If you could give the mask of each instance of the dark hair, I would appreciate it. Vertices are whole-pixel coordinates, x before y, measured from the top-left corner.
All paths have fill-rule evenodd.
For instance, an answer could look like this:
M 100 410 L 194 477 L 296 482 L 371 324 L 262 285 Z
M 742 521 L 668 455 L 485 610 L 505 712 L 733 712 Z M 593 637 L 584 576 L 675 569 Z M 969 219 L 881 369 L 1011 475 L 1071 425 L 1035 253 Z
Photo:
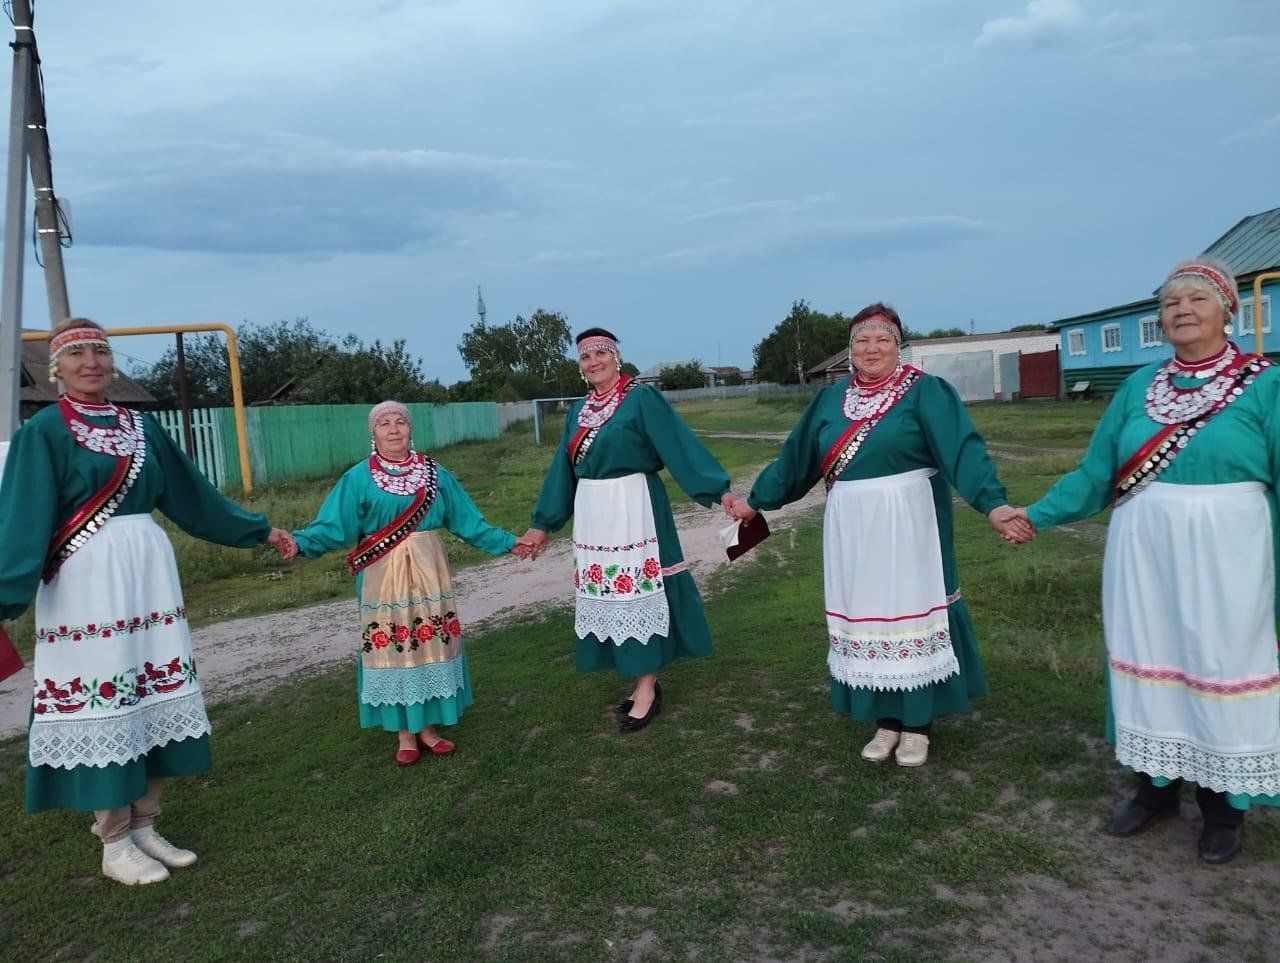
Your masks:
M 620 340 L 614 334 L 606 329 L 599 327 L 593 327 L 585 330 L 578 334 L 575 340 L 575 344 L 581 343 L 585 339 L 592 337 L 606 337 L 616 341 Z
M 853 316 L 849 324 L 849 334 L 851 338 L 854 326 L 871 317 L 879 315 L 885 317 L 897 327 L 901 337 L 903 330 L 903 326 L 898 312 L 890 306 L 882 302 L 876 302 L 865 307 Z

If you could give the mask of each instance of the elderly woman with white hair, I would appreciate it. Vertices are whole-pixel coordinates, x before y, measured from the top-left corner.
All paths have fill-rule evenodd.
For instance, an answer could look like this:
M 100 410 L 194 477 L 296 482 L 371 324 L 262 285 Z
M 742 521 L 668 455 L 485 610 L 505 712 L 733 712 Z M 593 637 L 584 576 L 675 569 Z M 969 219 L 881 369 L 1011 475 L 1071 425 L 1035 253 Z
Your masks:
M 1243 816 L 1251 802 L 1280 806 L 1280 674 L 1277 670 L 1276 604 L 1277 492 L 1280 473 L 1280 376 L 1266 358 L 1243 352 L 1229 340 L 1239 295 L 1230 267 L 1206 256 L 1177 265 L 1160 289 L 1160 322 L 1174 356 L 1139 369 L 1121 385 L 1095 431 L 1081 463 L 1025 511 L 1038 531 L 1088 517 L 1112 505 L 1103 570 L 1103 617 L 1108 660 L 1109 731 L 1119 762 L 1138 773 L 1138 793 L 1113 811 L 1108 830 L 1117 837 L 1139 833 L 1159 817 L 1178 812 L 1181 781 L 1194 782 L 1203 819 L 1198 855 L 1209 864 L 1229 862 L 1241 849 Z
M 455 745 L 436 732 L 436 726 L 455 724 L 472 701 L 472 691 L 460 620 L 444 547 L 434 530 L 442 528 L 481 550 L 497 557 L 514 549 L 516 536 L 489 524 L 454 476 L 434 459 L 412 448 L 410 409 L 396 401 L 384 401 L 370 411 L 371 455 L 348 470 L 328 493 L 314 521 L 293 533 L 301 554 L 311 559 L 340 548 L 352 548 L 347 557 L 349 571 L 355 576 L 360 632 L 357 679 L 360 726 L 398 733 L 397 765 L 417 764 L 423 750 L 435 756 L 453 753 Z

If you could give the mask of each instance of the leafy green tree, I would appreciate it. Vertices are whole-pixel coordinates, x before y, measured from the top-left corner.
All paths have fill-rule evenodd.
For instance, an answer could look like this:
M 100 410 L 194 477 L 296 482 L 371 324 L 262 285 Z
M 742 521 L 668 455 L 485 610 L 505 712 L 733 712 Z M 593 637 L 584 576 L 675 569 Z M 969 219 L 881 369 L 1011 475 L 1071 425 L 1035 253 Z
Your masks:
M 932 330 L 926 335 L 922 336 L 923 340 L 946 338 L 964 337 L 967 333 L 961 328 L 951 327 L 953 328 L 937 328 Z
M 624 361 L 621 366 L 621 370 L 623 374 L 635 377 L 640 374 L 640 369 L 635 365 L 630 362 Z
M 1011 333 L 1037 331 L 1045 331 L 1049 330 L 1047 325 L 1042 323 L 1028 323 L 1016 325 L 1007 330 Z
M 700 361 L 696 360 L 690 362 L 674 365 L 662 369 L 659 375 L 659 387 L 664 390 L 675 390 L 706 387 L 708 382 Z
M 780 383 L 796 383 L 806 380 L 805 371 L 848 347 L 848 320 L 840 314 L 829 315 L 812 310 L 804 299 L 793 302 L 790 313 L 753 350 L 756 376 L 758 380 Z
M 735 370 L 730 372 L 724 377 L 723 382 L 726 386 L 739 386 L 744 384 L 745 380 L 740 371 Z
M 538 309 L 527 318 L 518 315 L 511 323 L 493 326 L 478 322 L 464 334 L 458 346 L 461 356 L 471 372 L 473 382 L 480 382 L 498 392 L 505 386 L 524 398 L 548 395 L 562 388 L 570 389 L 567 364 L 576 372 L 576 364 L 567 357 L 572 340 L 568 322 L 562 314 Z

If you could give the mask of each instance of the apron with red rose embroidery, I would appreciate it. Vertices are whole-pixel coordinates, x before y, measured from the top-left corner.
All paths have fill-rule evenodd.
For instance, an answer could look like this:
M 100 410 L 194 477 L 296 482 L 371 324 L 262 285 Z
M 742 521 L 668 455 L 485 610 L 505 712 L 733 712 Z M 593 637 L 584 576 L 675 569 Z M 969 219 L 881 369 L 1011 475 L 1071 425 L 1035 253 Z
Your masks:
M 611 480 L 579 479 L 575 496 L 573 533 L 575 564 L 575 632 L 580 640 L 593 633 L 602 643 L 611 640 L 619 646 L 631 638 L 645 644 L 654 636 L 668 636 L 670 625 L 670 611 L 665 589 L 666 577 L 684 569 L 684 563 L 669 569 L 661 568 L 657 532 L 646 476 L 640 472 Z
M 367 705 L 406 705 L 455 696 L 465 685 L 464 645 L 444 546 L 433 531 L 417 531 L 406 537 L 393 549 L 363 570 L 360 604 L 362 679 L 360 701 Z

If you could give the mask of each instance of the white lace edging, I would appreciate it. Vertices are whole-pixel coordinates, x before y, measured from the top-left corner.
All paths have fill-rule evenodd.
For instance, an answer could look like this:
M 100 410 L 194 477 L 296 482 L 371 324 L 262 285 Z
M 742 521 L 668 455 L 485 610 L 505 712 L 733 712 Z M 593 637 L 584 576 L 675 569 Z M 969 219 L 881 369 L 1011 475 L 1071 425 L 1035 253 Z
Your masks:
M 32 724 L 29 735 L 29 761 L 34 766 L 70 769 L 80 766 L 97 767 L 131 762 L 154 748 L 185 739 L 207 735 L 211 730 L 201 691 L 197 690 L 176 698 L 139 708 L 126 714 L 77 720 L 37 718 Z
M 593 633 L 601 642 L 611 640 L 618 646 L 632 638 L 645 645 L 655 636 L 667 637 L 670 630 L 670 611 L 665 592 L 657 592 L 639 599 L 623 601 L 613 601 L 579 596 L 576 601 L 575 632 L 580 640 Z
M 408 668 L 363 669 L 360 703 L 371 706 L 392 705 L 409 705 L 439 699 L 453 698 L 466 687 L 465 657 L 458 657 L 444 663 L 434 663 Z
M 828 669 L 832 678 L 851 687 L 869 689 L 874 691 L 913 690 L 923 688 L 946 680 L 959 674 L 960 667 L 953 650 L 948 645 L 945 651 L 921 664 L 922 660 L 915 660 L 913 665 L 902 665 L 883 660 L 876 662 L 864 659 L 843 657 L 834 651 L 828 651 Z
M 1123 765 L 1148 775 L 1172 779 L 1184 779 L 1211 790 L 1231 795 L 1264 796 L 1280 795 L 1280 748 L 1259 752 L 1228 754 L 1207 749 L 1184 739 L 1156 737 L 1117 726 L 1116 739 L 1116 758 Z

